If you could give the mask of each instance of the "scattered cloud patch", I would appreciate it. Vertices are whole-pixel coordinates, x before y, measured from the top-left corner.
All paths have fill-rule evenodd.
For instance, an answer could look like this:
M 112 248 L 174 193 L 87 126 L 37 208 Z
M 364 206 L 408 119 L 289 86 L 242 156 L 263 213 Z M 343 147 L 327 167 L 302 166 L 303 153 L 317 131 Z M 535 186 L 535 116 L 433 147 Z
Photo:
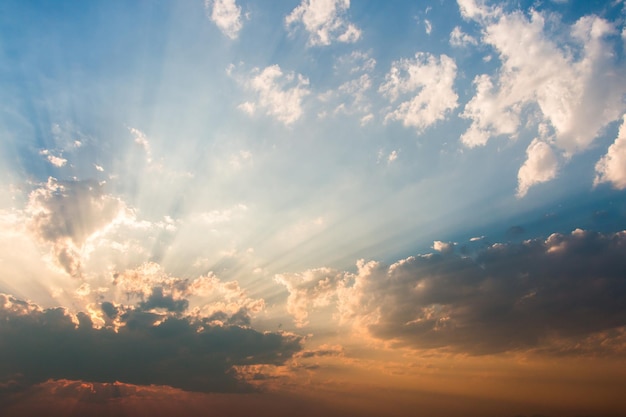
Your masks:
M 427 19 L 424 20 L 425 31 L 427 35 L 430 35 L 432 31 L 432 26 L 431 22 Z
M 436 251 L 443 253 L 448 253 L 453 251 L 454 249 L 455 244 L 452 242 L 434 241 L 433 244 L 432 248 Z
M 536 184 L 550 181 L 556 177 L 558 168 L 558 161 L 556 156 L 550 145 L 535 138 L 527 149 L 527 159 L 518 172 L 518 182 L 517 197 L 524 197 L 527 193 L 530 187 Z
M 249 77 L 242 81 L 246 89 L 253 91 L 256 95 L 256 101 L 248 101 L 239 106 L 241 110 L 249 114 L 253 114 L 258 110 L 263 110 L 267 115 L 275 118 L 286 125 L 291 125 L 303 115 L 302 100 L 310 93 L 308 86 L 309 80 L 300 74 L 284 73 L 278 65 L 272 65 L 261 70 L 257 68 L 253 70 Z
M 289 294 L 287 301 L 287 310 L 294 318 L 296 326 L 302 327 L 308 324 L 308 318 L 310 310 L 328 306 L 332 300 L 336 297 L 336 290 L 339 284 L 344 281 L 344 274 L 338 271 L 327 268 L 320 268 L 306 271 L 302 273 L 288 274 L 280 274 L 275 276 L 275 281 L 285 286 Z
M 292 11 L 285 19 L 285 24 L 288 29 L 301 24 L 309 35 L 308 44 L 311 46 L 326 46 L 335 41 L 347 43 L 354 43 L 360 38 L 361 32 L 358 28 L 347 20 L 345 16 L 350 6 L 350 0 L 302 0 L 301 4 Z
M 618 135 L 613 144 L 609 147 L 607 152 L 597 163 L 595 167 L 596 175 L 594 182 L 594 186 L 608 181 L 614 188 L 622 190 L 626 188 L 626 115 L 624 115 L 622 124 L 619 129 Z
M 40 150 L 40 155 L 41 155 L 45 156 L 48 161 L 53 165 L 59 168 L 65 166 L 68 160 L 60 156 L 56 156 L 52 154 L 49 150 L 45 149 L 41 151 Z
M 450 34 L 449 42 L 451 46 L 456 47 L 465 47 L 471 45 L 477 45 L 478 43 L 475 38 L 468 34 L 463 32 L 459 26 L 456 26 Z
M 241 8 L 237 5 L 235 0 L 205 0 L 205 7 L 210 18 L 217 26 L 221 30 L 223 34 L 232 39 L 236 39 L 243 26 L 241 16 Z
M 457 69 L 454 60 L 446 55 L 437 56 L 427 53 L 418 52 L 413 59 L 403 59 L 393 62 L 391 69 L 385 76 L 385 82 L 380 86 L 379 90 L 392 104 L 404 96 L 405 100 L 400 102 L 395 109 L 385 116 L 385 120 L 397 120 L 402 122 L 404 126 L 416 128 L 420 132 L 438 121 L 442 120 L 454 109 L 458 106 L 458 97 L 453 87 Z

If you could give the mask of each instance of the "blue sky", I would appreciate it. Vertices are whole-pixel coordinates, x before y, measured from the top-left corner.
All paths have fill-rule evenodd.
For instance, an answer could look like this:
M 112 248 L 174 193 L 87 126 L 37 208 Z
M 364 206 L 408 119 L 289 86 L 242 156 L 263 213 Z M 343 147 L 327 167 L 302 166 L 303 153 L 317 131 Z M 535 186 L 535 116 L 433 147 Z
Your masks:
M 43 309 L 62 307 L 75 324 L 79 313 L 88 314 L 94 332 L 118 331 L 139 313 L 151 315 L 154 328 L 167 321 L 250 331 L 284 337 L 294 358 L 310 350 L 341 352 L 340 358 L 387 358 L 399 352 L 413 357 L 429 350 L 462 353 L 553 352 L 557 344 L 530 330 L 528 338 L 511 337 L 509 348 L 493 331 L 500 325 L 483 316 L 492 306 L 478 294 L 493 277 L 522 276 L 516 252 L 540 264 L 532 280 L 490 295 L 515 304 L 508 291 L 518 291 L 519 302 L 536 296 L 545 283 L 547 303 L 569 298 L 566 282 L 547 272 L 567 269 L 575 255 L 595 266 L 594 247 L 608 256 L 604 291 L 617 291 L 614 299 L 596 292 L 577 301 L 590 310 L 624 300 L 623 280 L 615 277 L 626 221 L 626 6 L 623 1 L 352 1 L 347 0 L 259 2 L 236 0 L 134 2 L 6 1 L 0 7 L 0 292 Z M 556 314 L 542 303 L 526 320 L 504 315 L 525 330 L 543 319 L 553 327 L 548 334 L 570 341 L 624 328 L 623 308 L 602 310 L 579 333 L 546 316 Z M 434 338 L 413 327 L 410 338 L 397 325 L 439 316 L 431 331 L 439 331 L 443 319 L 472 324 L 493 346 L 479 346 L 462 333 Z M 377 275 L 391 277 L 398 273 L 401 290 L 432 284 L 443 297 L 401 299 L 400 294 L 372 282 Z M 450 294 L 458 279 L 468 284 L 469 301 Z M 48 378 L 90 379 L 87 373 L 49 374 Z M 233 382 L 218 378 L 201 385 L 203 389 Z M 142 385 L 148 379 L 129 374 L 127 383 Z M 154 384 L 169 385 L 166 374 L 154 376 Z M 582 292 L 597 276 L 580 277 Z M 566 251 L 560 264 L 545 254 Z M 407 311 L 396 311 L 388 302 L 407 303 Z M 567 302 L 559 314 L 579 314 Z M 94 383 L 114 382 L 94 371 Z M 373 343 L 364 354 L 359 347 L 365 339 Z M 424 284 L 434 269 L 444 274 Z M 493 275 L 482 278 L 475 266 Z M 173 378 L 172 387 L 188 389 Z M 287 367 L 275 360 L 265 366 Z M 408 306 L 422 305 L 419 315 Z

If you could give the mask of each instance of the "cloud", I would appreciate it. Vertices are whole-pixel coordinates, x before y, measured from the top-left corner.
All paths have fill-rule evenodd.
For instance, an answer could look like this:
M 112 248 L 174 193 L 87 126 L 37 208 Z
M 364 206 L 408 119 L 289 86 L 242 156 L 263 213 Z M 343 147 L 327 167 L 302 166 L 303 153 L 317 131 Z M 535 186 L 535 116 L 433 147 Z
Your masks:
M 606 182 L 610 182 L 614 188 L 622 190 L 626 188 L 626 115 L 624 115 L 622 124 L 619 129 L 618 135 L 613 144 L 608 148 L 608 152 L 598 161 L 595 167 L 596 174 L 594 185 Z
M 440 120 L 444 119 L 449 112 L 458 106 L 458 97 L 453 88 L 457 68 L 454 60 L 446 55 L 435 56 L 431 54 L 418 52 L 413 59 L 403 59 L 393 62 L 391 69 L 385 76 L 385 82 L 379 87 L 379 92 L 388 98 L 391 103 L 395 102 L 402 96 L 408 99 L 400 103 L 395 109 L 386 115 L 385 120 L 399 120 L 407 127 L 414 127 L 420 132 Z
M 444 253 L 448 253 L 454 250 L 455 243 L 451 242 L 435 241 L 434 240 L 432 248 L 436 251 Z
M 598 355 L 625 353 L 618 348 L 626 321 L 626 301 L 623 290 L 626 265 L 626 231 L 612 234 L 602 234 L 578 229 L 569 234 L 553 234 L 546 239 L 527 240 L 518 244 L 495 244 L 481 251 L 474 258 L 451 253 L 416 255 L 399 261 L 389 266 L 374 261 L 357 263 L 357 273 L 323 270 L 313 270 L 281 282 L 289 289 L 294 307 L 291 312 L 301 319 L 314 312 L 316 300 L 335 303 L 341 323 L 352 323 L 353 329 L 398 346 L 420 349 L 432 349 L 473 354 L 486 354 L 513 351 L 540 351 L 555 354 L 588 354 L 593 348 Z
M 343 273 L 329 268 L 320 268 L 306 271 L 302 273 L 288 274 L 279 274 L 275 276 L 275 281 L 285 286 L 289 293 L 287 301 L 287 310 L 294 318 L 297 327 L 302 327 L 308 324 L 309 310 L 327 306 L 336 296 L 336 290 L 339 283 L 343 282 L 345 277 Z
M 181 278 L 168 274 L 159 264 L 152 262 L 147 262 L 135 268 L 113 273 L 113 287 L 110 296 L 119 302 L 138 301 L 137 307 L 143 310 L 165 310 L 176 313 L 180 313 L 186 310 L 191 305 L 190 315 L 207 318 L 212 317 L 212 321 L 220 319 L 215 313 L 231 315 L 242 314 L 256 314 L 262 311 L 264 307 L 264 300 L 252 298 L 240 287 L 237 281 L 223 282 L 211 272 L 192 279 Z M 91 318 L 97 320 L 96 316 Z M 108 315 L 107 311 L 102 311 Z
M 617 33 L 612 23 L 596 16 L 585 16 L 569 27 L 559 22 L 555 16 L 548 17 L 536 10 L 531 11 L 529 17 L 518 11 L 508 14 L 497 8 L 490 8 L 470 0 L 458 1 L 464 17 L 477 20 L 483 28 L 483 42 L 493 47 L 500 57 L 501 67 L 495 77 L 484 74 L 475 77 L 476 94 L 465 106 L 462 116 L 471 120 L 471 124 L 460 140 L 468 147 L 484 145 L 491 137 L 501 135 L 516 136 L 522 122 L 523 110 L 529 106 L 536 106 L 539 112 L 539 120 L 547 123 L 554 132 L 554 145 L 567 154 L 585 150 L 607 124 L 617 119 L 622 113 L 625 106 L 622 98 L 626 90 L 625 70 L 616 60 L 611 36 Z M 553 37 L 565 40 L 562 45 L 557 45 Z M 552 33 L 554 28 L 565 28 L 562 32 Z
M 209 18 L 213 21 L 222 32 L 225 35 L 232 39 L 236 39 L 242 27 L 241 12 L 241 7 L 238 7 L 235 0 L 205 0 L 205 7 L 208 13 L 210 12 Z
M 339 85 L 323 93 L 318 95 L 318 99 L 327 106 L 333 108 L 332 115 L 358 115 L 367 122 L 367 118 L 371 113 L 372 102 L 369 96 L 373 83 L 371 74 L 376 65 L 376 60 L 371 57 L 369 52 L 354 51 L 350 54 L 341 56 L 335 60 L 334 69 L 337 81 L 340 81 Z M 323 110 L 319 117 L 326 117 L 329 113 Z
M 0 380 L 9 380 L 19 375 L 24 385 L 32 385 L 51 379 L 70 379 L 97 382 L 122 382 L 143 385 L 166 385 L 190 391 L 225 392 L 245 391 L 251 389 L 246 383 L 236 378 L 233 367 L 239 365 L 264 364 L 281 365 L 301 349 L 301 338 L 285 333 L 262 333 L 245 326 L 235 325 L 214 325 L 208 319 L 156 314 L 133 308 L 126 308 L 119 312 L 104 304 L 103 308 L 112 315 L 116 314 L 122 325 L 118 328 L 94 328 L 88 315 L 82 313 L 72 314 L 62 308 L 43 309 L 35 305 L 4 294 L 0 295 L 0 355 L 11 360 L 0 363 Z
M 44 155 L 51 164 L 59 168 L 65 166 L 68 160 L 64 158 L 59 156 L 52 155 L 49 150 L 45 149 L 41 151 L 40 150 L 40 155 Z
M 517 197 L 524 197 L 530 187 L 536 184 L 546 182 L 555 178 L 557 174 L 558 161 L 552 149 L 548 144 L 535 138 L 528 147 L 526 152 L 527 154 L 527 159 L 518 172 L 518 182 Z
M 308 44 L 311 46 L 325 46 L 330 45 L 333 41 L 337 41 L 347 43 L 354 43 L 360 38 L 361 32 L 357 27 L 345 19 L 345 15 L 350 6 L 350 0 L 302 0 L 301 4 L 292 11 L 285 19 L 285 24 L 288 29 L 295 25 L 302 24 L 309 35 Z
M 103 185 L 93 181 L 60 181 L 50 176 L 47 182 L 30 193 L 26 210 L 29 228 L 40 241 L 52 244 L 55 258 L 58 264 L 69 274 L 73 276 L 80 275 L 81 249 L 88 239 L 115 222 L 125 217 L 128 210 L 123 202 L 119 199 L 104 193 Z
M 290 125 L 299 119 L 303 115 L 302 105 L 302 101 L 310 92 L 307 87 L 309 83 L 308 79 L 299 74 L 296 76 L 293 72 L 284 74 L 279 65 L 273 65 L 265 68 L 261 71 L 258 68 L 253 71 L 250 77 L 243 82 L 244 86 L 248 89 L 256 93 L 258 99 L 254 102 L 248 101 L 239 106 L 241 110 L 249 114 L 254 114 L 257 109 L 263 109 L 266 114 L 275 118 L 286 125 Z
M 477 45 L 477 40 L 473 37 L 463 32 L 459 26 L 456 26 L 450 34 L 450 38 L 449 42 L 451 46 L 456 47 L 465 47 L 469 45 Z
M 338 57 L 334 66 L 335 71 L 339 74 L 347 72 L 349 73 L 370 72 L 376 67 L 376 60 L 370 56 L 372 52 L 354 51 L 349 54 Z

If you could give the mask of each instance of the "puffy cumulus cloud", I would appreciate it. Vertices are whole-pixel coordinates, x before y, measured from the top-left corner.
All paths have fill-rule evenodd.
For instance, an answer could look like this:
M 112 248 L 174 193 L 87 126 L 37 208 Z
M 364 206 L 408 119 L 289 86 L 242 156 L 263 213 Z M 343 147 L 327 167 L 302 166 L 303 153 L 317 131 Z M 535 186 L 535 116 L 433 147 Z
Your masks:
M 239 108 L 246 113 L 252 115 L 259 110 L 263 111 L 268 115 L 274 117 L 278 120 L 286 125 L 290 125 L 299 119 L 303 115 L 302 105 L 302 101 L 310 92 L 307 87 L 309 83 L 308 79 L 298 73 L 297 77 L 293 72 L 284 74 L 279 65 L 273 65 L 265 68 L 261 71 L 256 67 L 252 72 L 249 78 L 243 80 L 243 85 L 248 89 L 256 93 L 256 101 L 252 102 L 248 101 L 240 105 Z
M 199 317 L 209 318 L 215 323 L 229 321 L 231 316 L 256 314 L 262 311 L 265 306 L 264 300 L 249 297 L 246 291 L 240 287 L 237 281 L 223 282 L 211 272 L 193 279 L 185 279 L 173 276 L 167 273 L 160 265 L 153 262 L 147 262 L 136 268 L 114 273 L 111 297 L 119 302 L 129 301 L 138 302 L 137 306 L 143 310 L 160 312 L 167 311 L 174 313 L 181 313 L 189 308 L 189 314 Z M 102 315 L 98 315 L 101 320 L 105 319 Z M 107 310 L 103 309 L 104 314 L 108 315 Z
M 51 379 L 69 379 L 111 383 L 117 381 L 141 385 L 166 385 L 190 391 L 229 392 L 250 390 L 250 385 L 235 376 L 234 366 L 262 364 L 281 365 L 301 349 L 301 338 L 287 333 L 262 333 L 245 326 L 235 324 L 216 325 L 206 318 L 157 314 L 130 307 L 120 308 L 103 307 L 122 324 L 115 329 L 108 327 L 96 328 L 86 313 L 71 314 L 61 308 L 43 308 L 1 293 L 0 301 L 0 355 L 11 360 L 0 363 L 0 380 L 9 381 L 19 377 L 21 385 L 29 386 Z
M 210 18 L 222 32 L 225 35 L 232 39 L 236 39 L 242 27 L 241 12 L 241 8 L 237 5 L 235 0 L 205 0 L 205 7 Z
M 614 188 L 621 189 L 626 188 L 626 115 L 625 115 L 617 137 L 612 145 L 608 148 L 608 152 L 596 164 L 595 169 L 597 174 L 594 181 L 594 186 L 604 182 L 610 182 Z
M 527 159 L 518 172 L 518 183 L 517 196 L 521 197 L 525 196 L 531 186 L 535 184 L 549 181 L 556 177 L 558 166 L 558 161 L 556 156 L 550 145 L 535 138 L 527 149 Z
M 403 59 L 393 62 L 391 69 L 385 76 L 385 81 L 378 90 L 393 103 L 403 96 L 407 96 L 408 100 L 403 101 L 392 111 L 386 115 L 385 120 L 396 120 L 401 121 L 405 127 L 414 127 L 420 131 L 445 118 L 447 114 L 458 106 L 458 96 L 455 92 L 453 86 L 456 75 L 457 68 L 454 60 L 446 55 L 437 57 L 431 54 L 418 52 L 413 59 Z
M 285 24 L 288 29 L 295 25 L 302 24 L 309 35 L 308 45 L 313 46 L 323 46 L 330 45 L 333 41 L 337 41 L 347 43 L 354 43 L 360 38 L 361 32 L 356 26 L 346 20 L 345 15 L 350 6 L 350 0 L 302 0 L 302 3 L 291 12 L 285 19 Z
M 297 326 L 302 327 L 308 324 L 309 311 L 318 308 L 328 306 L 332 301 L 336 300 L 337 294 L 336 290 L 346 282 L 347 274 L 328 268 L 318 268 L 309 270 L 301 273 L 289 274 L 279 274 L 275 276 L 275 281 L 285 286 L 289 294 L 287 301 L 287 311 L 292 315 Z
M 114 223 L 123 221 L 129 214 L 128 208 L 121 200 L 105 193 L 102 184 L 91 181 L 60 181 L 54 178 L 50 177 L 46 183 L 41 185 L 30 193 L 25 211 L 28 217 L 29 228 L 40 241 L 52 244 L 54 256 L 57 262 L 69 275 L 76 276 L 80 274 L 81 262 L 81 250 L 87 241 Z
M 306 279 L 295 277 L 285 283 L 294 295 L 292 313 L 302 318 L 312 313 L 315 300 L 336 300 L 337 313 L 344 324 L 352 324 L 354 330 L 398 346 L 420 349 L 434 349 L 473 354 L 485 354 L 512 351 L 541 351 L 556 354 L 587 354 L 594 348 L 596 354 L 620 354 L 624 352 L 622 342 L 626 316 L 625 274 L 626 268 L 626 231 L 612 234 L 603 234 L 576 229 L 572 234 L 554 234 L 545 240 L 528 240 L 518 244 L 495 244 L 478 253 L 475 257 L 460 256 L 452 253 L 418 255 L 401 260 L 389 266 L 376 262 L 358 261 L 356 274 L 333 271 L 309 272 Z
M 455 244 L 452 242 L 434 241 L 433 244 L 432 248 L 436 251 L 444 253 L 448 253 L 453 251 L 454 249 Z
M 457 0 L 461 14 L 464 19 L 478 19 L 487 17 L 495 13 L 494 8 L 486 6 L 484 0 Z
M 539 11 L 531 10 L 528 16 L 520 11 L 506 13 L 501 8 L 485 6 L 484 2 L 468 0 L 458 0 L 463 17 L 475 20 L 481 24 L 483 31 L 482 41 L 493 47 L 498 54 L 502 65 L 496 76 L 480 75 L 475 78 L 476 94 L 465 106 L 462 116 L 471 120 L 471 124 L 460 140 L 468 147 L 484 145 L 491 137 L 501 135 L 515 136 L 520 128 L 524 108 L 535 105 L 540 113 L 540 118 L 554 130 L 554 144 L 567 154 L 585 150 L 607 124 L 619 118 L 625 106 L 623 98 L 626 88 L 624 65 L 616 59 L 614 36 L 617 32 L 613 24 L 597 16 L 584 16 L 570 27 L 566 27 L 554 16 L 547 17 Z M 562 45 L 557 45 L 553 37 L 567 41 Z M 563 28 L 564 32 L 554 36 L 552 32 Z

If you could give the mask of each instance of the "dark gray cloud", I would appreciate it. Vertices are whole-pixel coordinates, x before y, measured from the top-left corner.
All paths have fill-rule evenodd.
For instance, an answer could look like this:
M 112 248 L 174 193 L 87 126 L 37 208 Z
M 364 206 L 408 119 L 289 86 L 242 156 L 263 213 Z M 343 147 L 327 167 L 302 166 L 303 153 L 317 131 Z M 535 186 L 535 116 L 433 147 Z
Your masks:
M 150 296 L 139 304 L 139 307 L 144 310 L 157 309 L 161 308 L 171 312 L 182 312 L 188 308 L 189 302 L 185 299 L 175 299 L 173 295 L 169 294 L 164 294 L 162 287 L 153 287 Z
M 236 376 L 233 366 L 259 364 L 281 365 L 301 349 L 301 338 L 283 333 L 262 333 L 250 328 L 235 324 L 218 326 L 207 319 L 158 314 L 129 307 L 121 311 L 110 303 L 102 303 L 102 309 L 110 317 L 117 317 L 123 325 L 115 330 L 109 327 L 98 329 L 93 327 L 91 319 L 84 312 L 71 317 L 63 308 L 41 309 L 7 295 L 0 295 L 0 357 L 11 359 L 0 362 L 0 380 L 11 386 L 10 381 L 18 381 L 20 385 L 28 386 L 51 379 L 64 379 L 109 382 L 119 381 L 139 385 L 166 385 L 190 391 L 215 392 L 236 392 L 250 390 L 250 386 Z M 224 321 L 230 323 L 243 323 L 242 311 Z
M 475 259 L 449 254 L 434 254 L 409 258 L 389 267 L 377 264 L 355 278 L 356 283 L 348 292 L 353 314 L 364 315 L 377 312 L 377 319 L 366 323 L 371 334 L 379 338 L 393 340 L 399 344 L 421 348 L 444 348 L 477 354 L 492 353 L 523 349 L 549 349 L 553 345 L 563 352 L 575 353 L 582 342 L 598 338 L 597 348 L 610 346 L 611 331 L 626 325 L 626 232 L 607 235 L 577 230 L 569 235 L 553 234 L 546 240 L 529 240 L 519 244 L 496 244 L 483 251 Z

